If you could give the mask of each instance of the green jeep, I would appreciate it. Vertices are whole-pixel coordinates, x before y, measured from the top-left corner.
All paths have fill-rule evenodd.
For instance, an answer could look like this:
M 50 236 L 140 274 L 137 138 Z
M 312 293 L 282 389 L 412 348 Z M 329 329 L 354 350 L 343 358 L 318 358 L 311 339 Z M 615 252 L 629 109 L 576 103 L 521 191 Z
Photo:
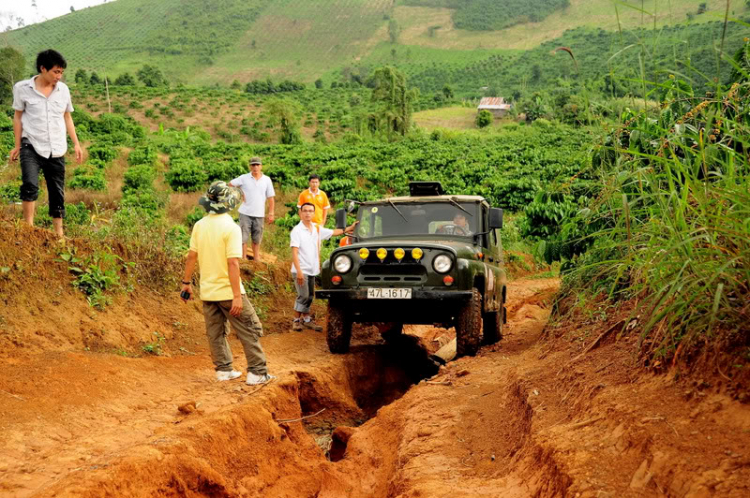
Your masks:
M 349 347 L 353 322 L 388 322 L 390 334 L 400 334 L 404 324 L 433 324 L 447 328 L 456 326 L 456 356 L 476 354 L 482 342 L 490 344 L 500 341 L 505 320 L 506 280 L 499 230 L 502 226 L 502 209 L 492 207 L 480 196 L 444 195 L 439 182 L 411 182 L 410 196 L 358 203 L 357 226 L 350 245 L 336 248 L 322 266 L 321 287 L 315 297 L 328 300 L 327 341 L 331 353 L 346 353 Z M 341 209 L 336 212 L 336 224 L 341 229 L 346 223 L 347 210 Z

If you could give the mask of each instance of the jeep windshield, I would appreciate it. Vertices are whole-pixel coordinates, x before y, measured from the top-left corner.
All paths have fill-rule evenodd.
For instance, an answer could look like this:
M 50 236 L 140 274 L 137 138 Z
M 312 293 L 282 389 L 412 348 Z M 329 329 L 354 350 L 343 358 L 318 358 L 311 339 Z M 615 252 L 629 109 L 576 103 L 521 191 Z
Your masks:
M 400 202 L 368 203 L 360 207 L 358 216 L 359 224 L 357 228 L 357 236 L 362 240 L 381 237 L 406 236 L 422 236 L 427 235 L 439 237 L 448 236 L 469 237 L 477 233 L 479 224 L 478 203 L 454 202 L 442 200 L 438 202 Z

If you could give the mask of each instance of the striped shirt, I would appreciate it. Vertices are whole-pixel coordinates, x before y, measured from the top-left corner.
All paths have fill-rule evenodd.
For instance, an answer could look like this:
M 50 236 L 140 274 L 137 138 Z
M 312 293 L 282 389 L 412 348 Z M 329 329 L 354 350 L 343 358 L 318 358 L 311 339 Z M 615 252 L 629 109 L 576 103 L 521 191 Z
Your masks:
M 22 138 L 27 138 L 38 155 L 45 157 L 63 157 L 67 151 L 66 128 L 64 117 L 65 112 L 73 112 L 73 108 L 69 88 L 63 83 L 58 81 L 48 98 L 35 88 L 36 75 L 30 79 L 17 82 L 13 89 L 13 108 L 17 111 L 22 111 Z

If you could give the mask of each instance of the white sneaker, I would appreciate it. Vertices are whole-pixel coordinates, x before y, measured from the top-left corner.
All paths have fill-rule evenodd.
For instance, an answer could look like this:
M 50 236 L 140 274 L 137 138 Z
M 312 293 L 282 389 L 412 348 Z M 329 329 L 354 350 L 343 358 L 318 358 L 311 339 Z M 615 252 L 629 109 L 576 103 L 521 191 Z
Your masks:
M 216 371 L 216 379 L 219 381 L 224 381 L 233 380 L 240 377 L 242 374 L 241 372 L 234 370 L 229 371 Z
M 249 372 L 247 376 L 246 385 L 260 385 L 265 384 L 275 379 L 277 377 L 269 374 L 259 375 Z

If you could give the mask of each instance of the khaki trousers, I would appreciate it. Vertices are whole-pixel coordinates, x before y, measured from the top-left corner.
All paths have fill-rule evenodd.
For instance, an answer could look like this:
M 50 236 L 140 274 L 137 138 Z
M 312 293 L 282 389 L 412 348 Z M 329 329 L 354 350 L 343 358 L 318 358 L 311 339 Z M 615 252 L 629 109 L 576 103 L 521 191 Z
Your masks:
M 243 347 L 247 362 L 247 370 L 258 375 L 267 374 L 266 357 L 258 339 L 263 335 L 262 325 L 252 305 L 245 295 L 242 296 L 243 307 L 241 315 L 237 317 L 233 316 L 229 313 L 232 301 L 203 301 L 203 309 L 210 349 L 212 358 L 216 371 L 232 371 L 233 356 L 227 338 L 228 329 L 225 325 L 226 320 L 231 324 Z

